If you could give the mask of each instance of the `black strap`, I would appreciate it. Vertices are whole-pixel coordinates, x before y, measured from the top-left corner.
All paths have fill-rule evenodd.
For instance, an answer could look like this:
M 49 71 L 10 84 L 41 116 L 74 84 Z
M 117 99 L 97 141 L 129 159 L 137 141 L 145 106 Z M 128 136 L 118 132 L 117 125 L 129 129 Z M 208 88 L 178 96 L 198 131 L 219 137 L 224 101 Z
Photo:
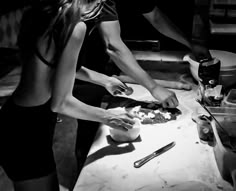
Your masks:
M 47 61 L 41 54 L 37 48 L 35 48 L 35 53 L 36 55 L 42 62 L 50 67 L 55 67 L 55 65 Z

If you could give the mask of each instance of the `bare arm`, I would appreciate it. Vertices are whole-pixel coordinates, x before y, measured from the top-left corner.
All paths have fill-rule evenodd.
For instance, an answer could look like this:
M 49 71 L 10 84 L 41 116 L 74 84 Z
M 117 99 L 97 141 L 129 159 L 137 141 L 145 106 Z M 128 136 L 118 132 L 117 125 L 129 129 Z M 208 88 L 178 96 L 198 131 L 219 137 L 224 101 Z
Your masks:
M 137 62 L 132 53 L 123 42 L 121 38 L 120 37 L 120 26 L 118 21 L 111 21 L 107 22 L 102 22 L 99 27 L 100 27 L 100 31 L 104 39 L 106 46 L 107 53 L 109 54 L 111 58 L 121 70 L 135 80 L 135 81 L 143 86 L 149 90 L 152 95 L 162 103 L 164 107 L 176 107 L 178 104 L 178 102 L 174 92 L 168 90 L 159 85 L 151 78 L 147 72 L 143 70 Z
M 107 49 L 106 47 L 107 52 L 111 58 L 120 69 L 128 75 L 134 79 L 140 84 L 147 88 L 150 91 L 157 85 L 151 78 L 139 65 L 131 52 L 123 42 L 120 37 L 120 27 L 118 21 L 110 21 L 108 22 L 104 22 L 100 24 L 100 30 L 104 39 L 106 44 Z
M 62 55 L 59 63 L 56 69 L 52 92 L 52 110 L 59 113 L 75 118 L 78 118 L 87 120 L 100 122 L 119 129 L 130 128 L 134 121 L 129 118 L 127 114 L 123 111 L 118 113 L 117 114 L 108 110 L 105 110 L 101 108 L 91 106 L 84 103 L 73 97 L 72 92 L 76 75 L 76 67 L 78 55 L 82 45 L 85 34 L 86 28 L 85 24 L 81 22 L 77 24 Z
M 147 19 L 149 23 L 151 23 L 154 28 L 164 35 L 186 46 L 191 49 L 191 44 L 187 38 L 179 28 L 157 7 L 155 7 L 151 12 L 143 14 L 143 16 Z
M 82 45 L 83 41 L 85 35 L 86 27 L 83 23 L 79 23 L 75 28 L 62 55 L 59 63 L 55 72 L 54 86 L 52 93 L 52 107 L 54 111 L 66 115 L 76 118 L 87 119 L 85 120 L 93 119 L 91 120 L 102 122 L 102 117 L 106 115 L 105 111 L 99 108 L 94 108 L 81 102 L 75 98 L 72 94 L 73 87 L 76 74 L 76 68 L 77 58 Z
M 204 58 L 211 58 L 210 52 L 206 46 L 199 44 L 193 43 L 192 40 L 188 39 L 184 33 L 157 7 L 155 7 L 151 12 L 144 14 L 143 15 L 154 28 L 161 33 L 166 36 L 188 47 L 195 57 L 198 60 L 203 57 Z
M 119 79 L 116 77 L 112 76 L 108 76 L 104 74 L 94 71 L 82 66 L 78 72 L 77 70 L 76 79 L 77 79 L 85 81 L 96 84 L 102 86 L 112 95 L 122 94 L 125 93 L 126 95 L 130 95 L 132 92 L 132 88 L 129 87 Z
M 76 75 L 76 79 L 77 79 L 89 82 L 105 87 L 108 82 L 109 84 L 109 82 L 111 78 L 108 76 L 101 73 L 99 73 L 93 70 L 91 70 L 87 68 L 82 66 L 80 69 L 80 70 L 77 71 Z

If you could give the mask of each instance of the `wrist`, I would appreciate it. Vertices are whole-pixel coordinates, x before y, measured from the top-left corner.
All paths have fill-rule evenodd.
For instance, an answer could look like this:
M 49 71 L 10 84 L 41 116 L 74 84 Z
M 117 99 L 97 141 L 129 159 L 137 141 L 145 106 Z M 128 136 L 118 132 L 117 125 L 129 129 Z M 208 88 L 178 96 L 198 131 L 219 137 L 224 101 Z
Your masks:
M 105 88 L 106 88 L 107 85 L 111 83 L 112 80 L 111 77 L 107 76 L 108 75 L 101 74 L 100 77 L 100 79 L 95 82 L 97 84 Z
M 164 88 L 158 84 L 156 84 L 150 89 L 150 93 L 153 95 L 157 90 L 158 92 L 158 89 Z
M 100 123 L 107 124 L 109 118 L 113 117 L 112 116 L 111 112 L 108 111 L 110 110 L 102 109 L 102 111 L 100 113 L 99 121 Z

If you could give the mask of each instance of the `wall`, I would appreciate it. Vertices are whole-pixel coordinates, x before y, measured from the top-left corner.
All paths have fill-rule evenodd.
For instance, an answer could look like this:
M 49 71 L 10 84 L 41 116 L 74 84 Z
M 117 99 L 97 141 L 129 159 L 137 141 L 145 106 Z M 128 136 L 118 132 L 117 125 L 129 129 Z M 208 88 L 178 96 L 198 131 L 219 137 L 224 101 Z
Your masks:
M 14 10 L 0 16 L 0 47 L 11 48 L 15 48 L 17 47 L 16 42 L 17 44 L 17 36 L 19 31 L 21 18 L 22 18 L 23 8 L 19 8 L 19 9 Z

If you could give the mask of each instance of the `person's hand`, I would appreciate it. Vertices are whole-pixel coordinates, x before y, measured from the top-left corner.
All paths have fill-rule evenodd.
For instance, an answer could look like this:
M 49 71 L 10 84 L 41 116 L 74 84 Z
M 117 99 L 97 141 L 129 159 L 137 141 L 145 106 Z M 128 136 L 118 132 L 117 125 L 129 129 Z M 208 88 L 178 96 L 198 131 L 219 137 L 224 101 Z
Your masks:
M 124 93 L 126 95 L 131 95 L 133 93 L 133 89 L 132 88 L 127 86 L 125 83 L 121 82 L 118 78 L 114 77 L 109 77 L 109 81 L 108 82 L 105 86 L 106 89 L 110 94 L 115 95 L 120 95 Z
M 109 114 L 106 117 L 105 115 L 104 121 L 103 123 L 111 127 L 112 128 L 118 129 L 124 131 L 128 131 L 128 129 L 131 129 L 135 123 L 135 121 L 133 117 L 130 113 L 126 112 L 124 108 L 115 108 L 113 109 L 109 109 L 107 110 Z
M 208 58 L 212 58 L 212 57 L 208 49 L 204 46 L 200 44 L 193 44 L 191 45 L 192 49 L 192 53 L 195 58 L 198 62 L 202 59 Z
M 157 86 L 154 87 L 151 92 L 152 96 L 155 98 L 162 104 L 163 108 L 173 108 L 177 107 L 179 103 L 178 104 L 178 100 L 174 92 L 171 91 L 167 89 L 157 85 Z

